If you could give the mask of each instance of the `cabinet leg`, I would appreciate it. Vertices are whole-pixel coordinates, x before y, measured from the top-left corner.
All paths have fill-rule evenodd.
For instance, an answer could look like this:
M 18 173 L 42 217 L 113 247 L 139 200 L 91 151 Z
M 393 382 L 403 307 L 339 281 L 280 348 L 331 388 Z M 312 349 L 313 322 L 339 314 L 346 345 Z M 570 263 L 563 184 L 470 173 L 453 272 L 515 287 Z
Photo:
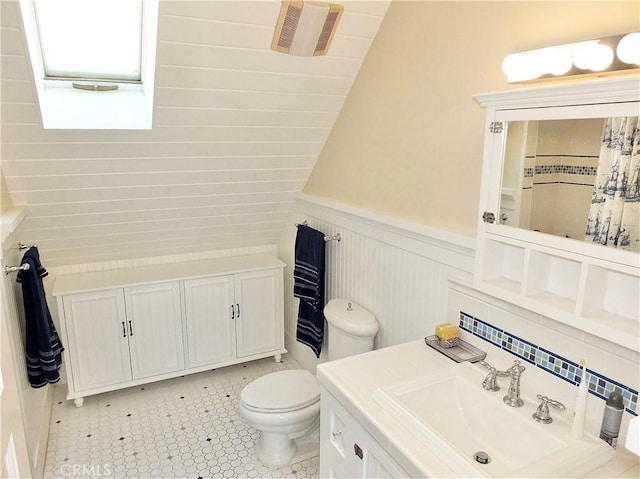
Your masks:
M 280 354 L 276 354 L 274 357 L 276 363 L 278 363 L 282 362 L 282 355 Z
M 84 402 L 84 398 L 82 397 L 78 397 L 80 398 L 75 398 L 74 400 L 75 406 L 79 408 L 82 407 Z

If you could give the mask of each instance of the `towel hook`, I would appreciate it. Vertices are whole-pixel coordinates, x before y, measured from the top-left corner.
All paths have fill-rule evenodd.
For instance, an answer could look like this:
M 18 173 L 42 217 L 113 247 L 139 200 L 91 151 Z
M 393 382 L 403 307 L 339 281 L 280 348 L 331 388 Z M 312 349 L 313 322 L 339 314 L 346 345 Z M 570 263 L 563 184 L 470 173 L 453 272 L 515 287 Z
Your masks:
M 18 249 L 22 250 L 32 248 L 32 247 L 34 248 L 38 246 L 36 244 L 32 244 L 30 245 L 19 242 L 18 245 Z

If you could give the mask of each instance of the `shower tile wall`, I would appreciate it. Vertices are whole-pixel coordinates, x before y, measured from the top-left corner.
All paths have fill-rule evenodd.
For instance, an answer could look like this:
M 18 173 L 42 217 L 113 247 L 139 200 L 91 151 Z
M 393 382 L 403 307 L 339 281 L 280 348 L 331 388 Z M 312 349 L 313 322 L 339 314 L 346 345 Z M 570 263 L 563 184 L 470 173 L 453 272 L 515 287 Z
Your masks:
M 529 180 L 525 179 L 525 184 L 531 187 L 531 207 L 530 228 L 576 239 L 584 239 L 584 235 L 594 181 L 596 176 L 603 124 L 603 119 L 588 119 L 586 120 L 545 120 L 538 123 L 537 141 L 534 148 L 528 148 L 526 167 L 534 172 Z

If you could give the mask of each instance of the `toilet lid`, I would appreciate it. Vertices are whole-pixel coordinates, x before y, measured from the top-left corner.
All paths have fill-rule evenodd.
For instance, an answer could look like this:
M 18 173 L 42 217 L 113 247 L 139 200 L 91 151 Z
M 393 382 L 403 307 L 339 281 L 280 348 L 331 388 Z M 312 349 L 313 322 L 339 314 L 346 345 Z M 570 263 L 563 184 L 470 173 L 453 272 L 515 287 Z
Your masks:
M 250 409 L 286 411 L 300 409 L 318 401 L 320 396 L 320 386 L 315 377 L 308 371 L 304 369 L 280 371 L 268 374 L 253 381 L 241 391 L 241 401 Z

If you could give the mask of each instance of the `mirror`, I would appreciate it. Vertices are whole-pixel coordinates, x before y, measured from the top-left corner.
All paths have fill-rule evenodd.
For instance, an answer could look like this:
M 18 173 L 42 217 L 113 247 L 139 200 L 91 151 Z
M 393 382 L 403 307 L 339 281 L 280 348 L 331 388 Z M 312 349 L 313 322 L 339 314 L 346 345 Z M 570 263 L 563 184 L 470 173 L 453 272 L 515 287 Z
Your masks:
M 596 244 L 615 243 L 619 249 L 640 252 L 640 240 L 638 232 L 640 207 L 640 144 L 635 144 L 635 154 L 620 176 L 610 169 L 598 171 L 601 155 L 607 155 L 609 150 L 603 147 L 603 133 L 610 135 L 622 129 L 631 137 L 628 142 L 630 147 L 633 143 L 634 131 L 637 139 L 638 117 L 598 118 L 541 120 L 507 122 L 504 152 L 499 217 L 501 224 L 583 241 L 587 240 Z M 597 202 L 603 204 L 606 194 L 621 195 L 615 191 L 615 182 L 617 175 L 619 186 L 624 184 L 626 219 L 611 219 L 611 207 L 605 212 L 591 211 L 594 185 L 599 174 Z M 626 125 L 620 123 L 629 121 L 636 124 Z M 621 226 L 613 225 L 617 221 Z

